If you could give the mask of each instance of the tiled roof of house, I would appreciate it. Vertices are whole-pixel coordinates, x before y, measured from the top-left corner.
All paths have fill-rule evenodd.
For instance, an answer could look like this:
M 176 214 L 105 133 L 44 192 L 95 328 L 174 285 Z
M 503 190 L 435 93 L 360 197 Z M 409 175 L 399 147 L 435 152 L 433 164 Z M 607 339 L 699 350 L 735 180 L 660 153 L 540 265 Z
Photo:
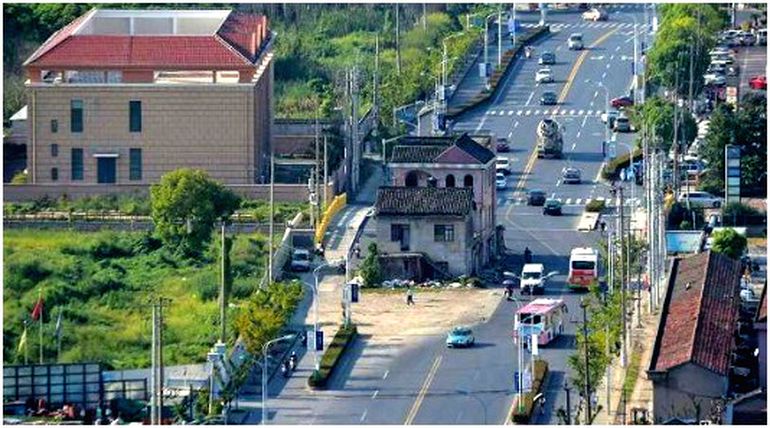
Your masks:
M 23 65 L 43 68 L 64 67 L 120 68 L 147 67 L 170 70 L 175 69 L 199 69 L 212 70 L 235 69 L 253 66 L 260 52 L 260 43 L 268 37 L 266 17 L 236 12 L 227 12 L 227 17 L 218 29 L 210 34 L 179 35 L 173 34 L 143 34 L 139 35 L 119 34 L 78 34 L 77 28 L 99 10 L 93 9 L 52 35 Z
M 396 163 L 434 163 L 440 155 L 454 146 L 465 152 L 481 164 L 485 164 L 496 157 L 494 153 L 475 141 L 465 133 L 453 141 L 452 139 L 445 137 L 406 137 L 399 140 L 400 144 L 394 147 L 391 156 L 391 162 Z
M 471 188 L 445 188 L 423 187 L 380 187 L 377 192 L 376 215 L 410 215 L 414 216 L 437 215 L 463 216 L 469 214 L 473 208 L 473 193 Z
M 739 303 L 738 293 L 742 264 L 723 255 L 709 251 L 691 257 L 675 259 L 672 267 L 650 367 L 651 371 L 665 371 L 685 363 L 691 362 L 721 375 L 727 375 L 730 361 L 730 354 L 734 346 L 733 336 Z

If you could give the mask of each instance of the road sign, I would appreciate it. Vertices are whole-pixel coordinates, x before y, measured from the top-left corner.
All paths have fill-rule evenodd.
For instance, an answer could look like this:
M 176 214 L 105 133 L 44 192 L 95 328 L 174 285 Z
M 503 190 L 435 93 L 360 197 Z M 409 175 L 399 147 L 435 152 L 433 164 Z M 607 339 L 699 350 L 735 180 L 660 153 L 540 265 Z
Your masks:
M 538 348 L 538 335 L 536 334 L 532 334 L 531 337 L 531 351 L 533 356 L 535 356 L 539 355 Z
M 523 374 L 523 388 L 520 392 L 525 393 L 530 391 L 532 387 L 532 378 L 531 374 L 529 370 L 525 370 Z M 519 391 L 519 372 L 515 370 L 514 383 L 514 390 Z

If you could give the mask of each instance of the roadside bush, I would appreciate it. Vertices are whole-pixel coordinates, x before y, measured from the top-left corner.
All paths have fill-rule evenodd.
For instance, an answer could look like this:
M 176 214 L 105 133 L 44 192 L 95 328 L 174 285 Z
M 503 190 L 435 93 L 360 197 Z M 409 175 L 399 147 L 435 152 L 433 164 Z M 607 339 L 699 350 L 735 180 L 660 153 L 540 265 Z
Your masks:
M 532 388 L 530 392 L 522 394 L 522 406 L 517 402 L 514 403 L 511 419 L 515 424 L 529 424 L 531 415 L 536 403 L 533 402 L 534 397 L 543 390 L 543 385 L 548 372 L 548 363 L 543 360 L 535 360 L 534 365 L 534 373 L 532 381 Z M 519 409 L 521 406 L 521 412 Z
M 188 280 L 189 289 L 195 293 L 201 301 L 208 301 L 216 299 L 219 293 L 219 271 L 208 270 L 206 271 L 202 271 L 190 278 Z
M 347 348 L 355 339 L 357 335 L 357 330 L 356 326 L 352 325 L 347 328 L 342 327 L 338 330 L 324 354 L 320 362 L 320 370 L 314 371 L 308 380 L 308 385 L 313 388 L 324 388 L 332 375 L 340 360 L 342 355 Z
M 734 202 L 734 203 L 725 204 L 722 216 L 724 225 L 737 226 L 761 225 L 766 222 L 766 214 L 748 205 Z
M 586 211 L 589 212 L 602 212 L 605 207 L 605 201 L 603 200 L 593 200 L 587 204 L 586 207 Z
M 607 163 L 602 171 L 602 178 L 609 180 L 614 180 L 618 179 L 620 171 L 624 168 L 629 168 L 631 155 L 627 151 L 608 162 Z M 636 147 L 633 151 L 633 156 L 634 162 L 636 162 L 643 159 L 642 151 Z

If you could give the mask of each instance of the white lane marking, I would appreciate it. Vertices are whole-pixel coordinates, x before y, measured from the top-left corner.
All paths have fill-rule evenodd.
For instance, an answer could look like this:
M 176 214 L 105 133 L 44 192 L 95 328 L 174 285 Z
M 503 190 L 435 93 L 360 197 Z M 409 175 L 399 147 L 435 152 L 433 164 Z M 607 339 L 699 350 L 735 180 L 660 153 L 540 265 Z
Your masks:
M 525 104 L 525 106 L 528 106 L 530 103 L 534 95 L 534 91 L 532 91 L 529 96 Z
M 519 123 L 517 120 L 514 124 L 514 128 L 518 127 Z
M 559 51 L 560 50 L 562 46 L 560 45 L 556 47 L 555 51 Z
M 559 109 L 555 109 L 550 113 L 553 115 L 557 115 L 559 111 L 557 110 Z
M 368 409 L 366 409 L 363 413 L 360 419 L 360 420 L 362 423 L 365 419 L 367 415 Z
M 589 115 L 585 115 L 583 120 L 581 124 L 581 128 L 585 126 L 588 116 Z M 588 114 L 590 115 L 590 111 Z
M 603 72 L 602 77 L 602 79 L 605 79 L 607 74 L 606 72 Z
M 581 134 L 581 131 L 578 131 L 576 135 L 576 139 L 579 139 Z
M 551 199 L 555 198 L 555 193 L 556 192 L 552 193 L 551 198 Z
M 615 50 L 616 51 L 620 51 L 621 47 L 621 46 L 618 45 Z
M 373 400 L 377 397 L 379 390 L 375 390 L 375 391 L 372 396 L 371 399 Z
M 486 121 L 487 116 L 484 116 L 477 127 L 476 126 L 475 132 L 478 132 L 483 126 Z M 386 374 L 387 376 L 387 371 Z
M 574 151 L 576 147 L 576 143 L 573 143 L 572 147 L 571 148 L 572 151 Z
M 565 115 L 567 111 L 565 110 L 561 110 L 561 115 Z
M 539 109 L 534 112 L 535 115 L 539 115 L 540 114 L 540 110 Z
M 387 378 L 389 373 L 389 370 L 386 370 L 382 378 L 383 380 Z
M 589 104 L 590 107 L 593 107 L 594 105 L 594 101 L 591 101 Z
M 589 116 L 593 114 L 593 110 L 588 110 L 586 113 L 587 116 Z
M 561 185 L 562 181 L 561 179 L 558 179 L 556 185 L 556 187 L 559 187 Z
M 611 64 L 608 63 L 606 66 L 607 69 L 609 69 L 611 65 Z
M 596 98 L 598 95 L 599 92 L 600 91 L 596 90 L 593 96 L 593 98 Z

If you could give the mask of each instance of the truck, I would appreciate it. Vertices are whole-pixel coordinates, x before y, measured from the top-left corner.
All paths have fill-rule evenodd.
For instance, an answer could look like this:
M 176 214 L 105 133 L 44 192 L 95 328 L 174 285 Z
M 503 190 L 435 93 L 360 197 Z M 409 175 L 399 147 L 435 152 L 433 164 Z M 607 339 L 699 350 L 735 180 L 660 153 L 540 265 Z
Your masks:
M 540 121 L 536 130 L 537 140 L 537 153 L 539 159 L 548 156 L 556 158 L 561 158 L 563 145 L 562 128 L 556 121 L 550 118 L 547 118 Z

